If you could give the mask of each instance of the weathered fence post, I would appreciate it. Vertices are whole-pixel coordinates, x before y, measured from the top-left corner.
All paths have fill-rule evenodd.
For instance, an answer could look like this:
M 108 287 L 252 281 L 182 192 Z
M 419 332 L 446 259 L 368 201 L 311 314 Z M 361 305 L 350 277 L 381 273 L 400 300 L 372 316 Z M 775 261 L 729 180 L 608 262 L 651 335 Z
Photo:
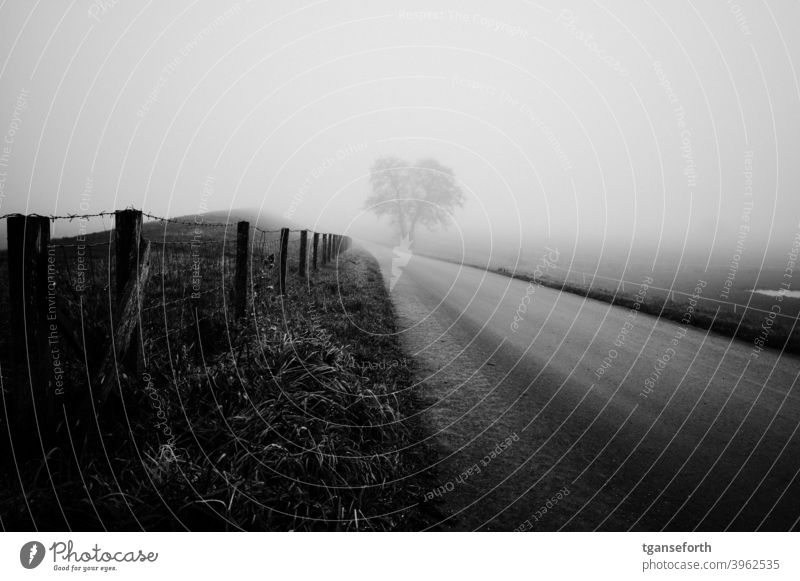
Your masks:
M 307 230 L 302 230 L 300 234 L 299 264 L 298 268 L 299 276 L 305 279 L 306 275 L 306 269 L 307 247 Z
M 137 276 L 139 262 L 140 244 L 142 236 L 142 213 L 138 210 L 129 209 L 115 212 L 115 225 L 114 232 L 116 248 L 116 268 L 115 272 L 116 284 L 116 305 L 115 310 L 118 314 L 123 308 L 122 302 L 125 289 L 129 281 Z M 142 357 L 140 329 L 136 328 L 133 332 L 129 349 L 122 354 L 121 363 L 138 373 Z
M 328 235 L 323 233 L 322 236 L 322 253 L 321 262 L 324 266 L 327 262 L 327 253 L 328 239 Z
M 235 268 L 235 288 L 234 292 L 235 304 L 234 313 L 236 317 L 243 317 L 246 311 L 248 292 L 248 269 L 249 221 L 239 221 L 237 225 L 237 238 Z
M 319 233 L 314 232 L 313 237 L 313 247 L 312 251 L 313 257 L 313 270 L 316 271 L 318 264 L 318 253 Z
M 55 297 L 55 256 L 48 247 L 50 240 L 50 221 L 48 217 L 28 216 L 11 216 L 7 222 L 9 282 L 11 320 L 11 344 L 15 382 L 15 408 L 8 414 L 15 426 L 12 435 L 15 449 L 25 455 L 34 453 L 34 444 L 39 442 L 38 432 L 48 432 L 54 425 L 56 385 L 53 370 L 57 360 L 53 359 L 48 343 L 48 335 L 57 332 Z M 48 304 L 48 300 L 52 301 L 52 310 Z
M 115 212 L 116 272 L 116 306 L 119 307 L 122 294 L 129 279 L 134 276 L 139 257 L 139 245 L 141 237 L 142 215 L 140 211 L 134 210 L 124 210 Z
M 288 250 L 289 228 L 282 228 L 280 235 L 280 292 L 283 296 L 286 292 L 286 282 L 287 262 Z
M 331 259 L 332 243 L 332 241 L 333 235 L 329 233 L 327 235 L 326 256 L 326 263 L 329 263 Z
M 94 390 L 99 402 L 104 403 L 114 386 L 114 378 L 121 376 L 118 365 L 137 345 L 132 345 L 132 341 L 136 340 L 139 329 L 139 310 L 142 290 L 146 287 L 149 275 L 151 247 L 149 241 L 142 240 L 139 256 L 139 261 L 134 266 L 136 273 L 134 277 L 129 279 L 121 294 L 120 305 L 114 317 L 115 325 L 110 343 L 106 349 L 106 353 L 95 380 Z

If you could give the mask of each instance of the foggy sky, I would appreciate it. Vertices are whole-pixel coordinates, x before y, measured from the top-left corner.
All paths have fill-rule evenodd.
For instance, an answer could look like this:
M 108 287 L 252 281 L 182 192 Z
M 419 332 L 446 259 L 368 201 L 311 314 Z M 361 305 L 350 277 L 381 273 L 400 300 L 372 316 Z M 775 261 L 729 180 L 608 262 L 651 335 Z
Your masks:
M 388 227 L 363 212 L 370 165 L 377 156 L 432 157 L 453 169 L 468 198 L 445 237 L 486 248 L 522 249 L 546 243 L 617 252 L 681 252 L 726 263 L 739 241 L 749 261 L 759 262 L 770 247 L 779 261 L 800 229 L 800 89 L 798 79 L 800 5 L 796 2 L 577 2 L 569 3 L 428 1 L 404 3 L 364 1 L 177 2 L 77 1 L 72 3 L 7 0 L 0 9 L 0 212 L 71 213 L 137 207 L 158 215 L 175 216 L 210 210 L 253 208 L 313 229 L 388 237 Z

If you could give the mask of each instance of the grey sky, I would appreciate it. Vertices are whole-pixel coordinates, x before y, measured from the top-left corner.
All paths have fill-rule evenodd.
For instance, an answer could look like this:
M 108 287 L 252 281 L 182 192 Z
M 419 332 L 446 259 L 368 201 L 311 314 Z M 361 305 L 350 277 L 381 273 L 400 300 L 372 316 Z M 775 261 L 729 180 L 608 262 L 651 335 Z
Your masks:
M 311 227 L 357 233 L 386 231 L 361 213 L 370 163 L 378 156 L 433 157 L 454 169 L 469 197 L 448 236 L 508 247 L 550 241 L 586 247 L 687 249 L 703 257 L 715 246 L 724 263 L 745 223 L 748 259 L 758 261 L 769 243 L 779 256 L 800 229 L 800 93 L 798 79 L 800 4 L 793 2 L 575 2 L 567 5 L 513 1 L 501 3 L 438 1 L 400 3 L 367 1 L 293 2 L 141 2 L 117 1 L 34 2 L 9 0 L 0 8 L 0 130 L 6 138 L 0 168 L 0 212 L 57 213 L 110 210 L 131 205 L 159 215 L 185 215 L 202 209 L 257 208 Z M 748 214 L 745 171 L 752 167 L 752 209 Z

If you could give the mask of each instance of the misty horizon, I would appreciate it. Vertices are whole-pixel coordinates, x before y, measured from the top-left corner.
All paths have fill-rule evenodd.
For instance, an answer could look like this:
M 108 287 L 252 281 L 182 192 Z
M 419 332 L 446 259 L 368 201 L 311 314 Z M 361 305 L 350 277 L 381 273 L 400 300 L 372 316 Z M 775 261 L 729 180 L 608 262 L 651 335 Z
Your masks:
M 481 3 L 438 2 L 436 8 L 345 2 L 336 6 L 238 3 L 226 8 L 204 5 L 150 8 L 150 18 L 142 19 L 138 8 L 120 3 L 66 14 L 50 38 L 35 31 L 48 30 L 55 13 L 9 7 L 4 13 L 4 30 L 26 30 L 26 52 L 11 52 L 16 33 L 3 35 L 6 53 L 0 109 L 8 113 L 0 213 L 60 214 L 111 211 L 131 206 L 159 216 L 174 217 L 208 211 L 244 211 L 282 219 L 292 226 L 344 232 L 357 238 L 385 240 L 387 225 L 364 212 L 371 164 L 385 154 L 408 159 L 432 158 L 452 169 L 467 198 L 449 230 L 427 235 L 435 243 L 483 253 L 558 245 L 579 256 L 611 255 L 616 259 L 653 260 L 664 254 L 714 266 L 729 262 L 739 243 L 743 263 L 780 265 L 800 228 L 800 169 L 794 161 L 800 153 L 799 89 L 788 59 L 800 54 L 799 41 L 769 32 L 772 21 L 797 17 L 798 6 L 782 4 L 759 11 L 693 8 L 687 22 L 682 6 L 627 7 L 623 15 L 589 3 L 566 9 L 528 4 L 523 10 L 494 7 L 491 15 Z M 301 24 L 309 33 L 290 42 L 284 32 Z

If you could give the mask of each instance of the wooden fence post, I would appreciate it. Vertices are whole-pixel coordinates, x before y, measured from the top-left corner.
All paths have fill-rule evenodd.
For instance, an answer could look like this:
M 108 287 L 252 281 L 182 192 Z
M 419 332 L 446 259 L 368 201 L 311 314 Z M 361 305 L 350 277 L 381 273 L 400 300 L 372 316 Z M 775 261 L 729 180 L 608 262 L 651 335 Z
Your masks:
M 288 248 L 289 228 L 282 228 L 280 235 L 280 292 L 283 296 L 286 292 L 286 282 L 287 264 Z
M 307 246 L 307 230 L 302 230 L 300 234 L 299 264 L 298 269 L 299 275 L 302 279 L 306 277 L 306 268 Z
M 129 209 L 115 212 L 115 224 L 114 233 L 116 248 L 116 267 L 115 271 L 116 289 L 115 312 L 119 313 L 122 309 L 123 295 L 129 280 L 136 278 L 140 257 L 140 246 L 142 235 L 142 213 L 138 210 Z M 121 354 L 121 363 L 138 374 L 142 361 L 141 336 L 138 324 L 131 337 L 130 348 Z M 112 328 L 112 337 L 115 332 Z
M 248 269 L 249 223 L 248 221 L 239 221 L 237 225 L 237 241 L 236 250 L 234 288 L 235 308 L 234 313 L 236 317 L 243 317 L 246 311 L 248 292 Z
M 326 263 L 329 263 L 331 259 L 332 239 L 332 234 L 328 233 L 327 235 L 326 256 Z
M 328 235 L 323 233 L 322 236 L 322 252 L 321 261 L 322 265 L 325 265 L 327 261 L 327 251 L 328 239 Z
M 319 233 L 314 232 L 313 237 L 313 247 L 312 251 L 313 257 L 313 270 L 316 271 L 318 266 L 318 253 Z
M 54 427 L 55 396 L 61 393 L 56 391 L 54 368 L 56 361 L 48 344 L 48 335 L 57 332 L 55 297 L 55 254 L 49 249 L 50 237 L 50 221 L 48 217 L 28 216 L 10 216 L 7 223 L 9 283 L 11 320 L 11 344 L 15 382 L 13 398 L 14 405 L 9 416 L 14 425 L 12 436 L 15 449 L 24 456 L 40 451 L 39 435 L 45 436 Z M 48 306 L 48 299 L 53 300 L 52 309 Z M 43 438 L 43 445 L 47 445 L 48 438 Z
M 140 211 L 134 210 L 124 210 L 115 212 L 116 272 L 116 306 L 119 308 L 123 292 L 128 281 L 134 274 L 139 258 L 139 246 L 141 237 L 142 215 Z
M 139 260 L 135 266 L 136 273 L 134 277 L 129 279 L 121 294 L 120 305 L 115 315 L 116 326 L 113 330 L 113 335 L 95 381 L 95 392 L 100 403 L 105 402 L 114 385 L 114 379 L 120 375 L 118 364 L 134 347 L 131 342 L 138 338 L 137 333 L 139 329 L 139 309 L 142 291 L 145 287 L 149 276 L 151 247 L 149 241 L 143 240 L 141 246 Z

